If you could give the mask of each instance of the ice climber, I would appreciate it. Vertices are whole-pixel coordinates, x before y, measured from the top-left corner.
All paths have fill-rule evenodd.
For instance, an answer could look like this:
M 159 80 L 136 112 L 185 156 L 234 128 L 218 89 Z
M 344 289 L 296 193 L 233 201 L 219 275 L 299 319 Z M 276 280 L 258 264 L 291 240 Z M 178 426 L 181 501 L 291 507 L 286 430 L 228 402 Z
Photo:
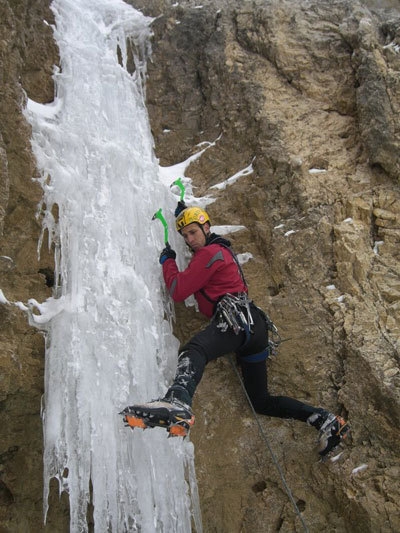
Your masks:
M 208 213 L 199 207 L 187 207 L 180 201 L 176 210 L 176 228 L 192 251 L 193 255 L 186 270 L 179 271 L 174 250 L 168 245 L 161 253 L 159 261 L 162 266 L 165 283 L 173 300 L 180 303 L 193 294 L 197 301 L 200 312 L 210 319 L 209 324 L 180 349 L 175 378 L 164 398 L 147 403 L 128 407 L 122 413 L 129 425 L 143 427 L 165 426 L 172 435 L 186 435 L 194 421 L 191 405 L 196 388 L 200 381 L 207 363 L 234 351 L 240 364 L 244 385 L 254 408 L 258 413 L 269 416 L 303 421 L 319 430 L 319 455 L 324 456 L 336 447 L 349 431 L 348 425 L 342 418 L 322 408 L 311 406 L 287 396 L 273 396 L 268 391 L 266 360 L 269 354 L 268 333 L 268 319 L 265 314 L 248 296 L 248 288 L 241 268 L 228 240 L 211 232 L 210 221 Z

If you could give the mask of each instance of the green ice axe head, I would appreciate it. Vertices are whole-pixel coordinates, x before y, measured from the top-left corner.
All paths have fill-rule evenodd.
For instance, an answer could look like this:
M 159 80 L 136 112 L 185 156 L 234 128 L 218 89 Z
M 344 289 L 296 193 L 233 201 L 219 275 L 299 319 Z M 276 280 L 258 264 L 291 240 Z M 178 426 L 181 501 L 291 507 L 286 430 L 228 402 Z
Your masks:
M 152 220 L 159 219 L 163 225 L 164 227 L 164 241 L 166 245 L 169 245 L 168 240 L 168 226 L 167 222 L 164 217 L 162 213 L 162 209 L 161 208 L 153 215 Z
M 171 185 L 171 187 L 175 185 L 180 189 L 180 201 L 183 201 L 185 194 L 185 188 L 182 182 L 181 178 L 176 179 Z

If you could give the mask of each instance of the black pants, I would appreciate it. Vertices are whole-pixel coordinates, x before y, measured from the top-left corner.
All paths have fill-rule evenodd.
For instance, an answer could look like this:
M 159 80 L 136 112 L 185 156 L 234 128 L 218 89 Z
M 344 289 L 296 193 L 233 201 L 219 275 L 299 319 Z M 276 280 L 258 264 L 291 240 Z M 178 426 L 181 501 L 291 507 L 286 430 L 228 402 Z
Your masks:
M 251 311 L 254 322 L 253 331 L 249 336 L 242 330 L 237 336 L 230 327 L 225 333 L 218 328 L 216 320 L 212 320 L 208 326 L 193 337 L 180 351 L 177 370 L 174 382 L 168 391 L 166 398 L 173 396 L 187 404 L 191 405 L 195 390 L 201 379 L 207 363 L 231 352 L 236 353 L 240 364 L 245 388 L 255 409 L 258 413 L 274 417 L 289 418 L 306 421 L 309 416 L 315 412 L 322 413 L 323 409 L 313 407 L 290 397 L 270 395 L 268 391 L 266 357 L 254 357 L 254 354 L 260 354 L 267 349 L 268 333 L 266 322 L 260 309 L 251 303 Z

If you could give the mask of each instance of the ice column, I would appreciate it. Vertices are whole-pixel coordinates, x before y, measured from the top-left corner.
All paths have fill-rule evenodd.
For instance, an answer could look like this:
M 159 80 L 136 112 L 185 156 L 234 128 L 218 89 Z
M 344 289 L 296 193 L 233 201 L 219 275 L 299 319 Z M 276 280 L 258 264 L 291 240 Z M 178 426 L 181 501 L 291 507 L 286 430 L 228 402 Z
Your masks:
M 93 503 L 95 532 L 189 532 L 193 516 L 197 531 L 201 530 L 193 462 L 193 447 L 189 440 L 169 439 L 162 429 L 132 431 L 124 427 L 118 412 L 134 401 L 144 401 L 162 396 L 174 373 L 178 343 L 165 316 L 170 314 L 169 303 L 163 287 L 158 255 L 163 245 L 163 230 L 150 218 L 160 206 L 172 213 L 175 200 L 160 179 L 144 98 L 144 83 L 151 20 L 120 0 L 54 0 L 52 6 L 56 21 L 54 35 L 60 51 L 60 67 L 55 73 L 56 95 L 53 104 L 41 105 L 28 100 L 26 115 L 32 126 L 32 144 L 40 173 L 44 194 L 41 208 L 44 230 L 55 250 L 57 283 L 52 298 L 42 304 L 31 303 L 35 308 L 34 321 L 46 331 L 45 395 L 43 399 L 45 507 L 46 513 L 49 479 L 57 477 L 61 489 L 69 493 L 72 532 L 87 532 L 87 504 Z

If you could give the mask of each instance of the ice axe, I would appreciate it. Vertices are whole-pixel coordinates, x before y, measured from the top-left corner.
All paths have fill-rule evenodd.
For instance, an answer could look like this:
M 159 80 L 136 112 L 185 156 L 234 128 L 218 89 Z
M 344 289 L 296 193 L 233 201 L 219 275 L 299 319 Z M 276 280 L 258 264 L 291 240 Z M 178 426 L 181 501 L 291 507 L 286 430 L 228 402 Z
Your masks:
M 164 241 L 166 246 L 168 247 L 170 246 L 168 242 L 168 224 L 164 217 L 162 213 L 162 208 L 161 208 L 153 215 L 152 220 L 159 219 L 163 225 L 164 227 Z
M 168 240 L 168 224 L 165 218 L 162 213 L 162 208 L 161 208 L 153 215 L 152 220 L 158 219 L 160 220 L 164 227 L 164 240 L 166 247 L 170 247 Z M 183 200 L 185 193 L 185 188 L 182 182 L 181 178 L 179 178 L 173 182 L 170 187 L 171 187 L 175 185 L 179 187 L 180 191 L 180 201 L 183 202 Z
M 185 194 L 185 188 L 180 177 L 172 183 L 170 187 L 172 188 L 175 184 L 180 190 L 180 201 L 182 202 L 184 198 Z

